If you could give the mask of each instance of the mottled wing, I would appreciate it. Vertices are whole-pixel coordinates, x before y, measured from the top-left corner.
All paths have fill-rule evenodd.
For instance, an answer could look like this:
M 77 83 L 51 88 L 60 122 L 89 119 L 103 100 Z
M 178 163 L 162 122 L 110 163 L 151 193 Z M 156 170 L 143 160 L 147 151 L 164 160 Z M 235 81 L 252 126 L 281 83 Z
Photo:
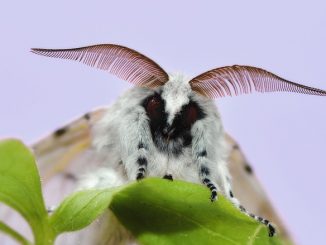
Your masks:
M 257 67 L 233 65 L 235 66 L 228 66 L 214 69 L 206 72 L 192 79 L 189 83 L 194 91 L 204 96 L 211 98 L 216 98 L 251 93 L 255 91 L 264 93 L 265 92 L 272 92 L 283 91 L 307 94 L 313 95 L 326 96 L 326 91 L 296 83 L 286 80 L 272 73 Z
M 92 171 L 92 169 L 98 168 L 103 163 L 91 146 L 91 127 L 104 115 L 105 109 L 100 109 L 87 114 L 67 125 L 57 130 L 52 134 L 32 146 L 36 157 L 42 180 L 42 186 L 46 204 L 47 206 L 58 205 L 63 198 L 75 190 L 77 183 L 77 177 L 86 170 Z M 238 145 L 230 136 L 226 135 L 226 139 L 233 148 L 230 158 L 230 170 L 233 177 L 234 192 L 241 202 L 249 211 L 264 217 L 268 218 L 277 224 L 281 235 L 287 238 L 289 237 L 281 221 L 274 210 L 258 180 L 254 175 Z M 89 240 L 100 239 L 96 237 L 99 231 L 105 237 L 112 237 L 115 239 L 122 239 L 121 234 L 127 233 L 126 239 L 130 239 L 129 234 L 118 224 L 113 215 L 109 213 L 102 217 L 106 220 L 102 222 L 96 222 L 90 227 L 79 232 L 69 233 L 61 236 L 56 244 L 89 244 Z M 1 205 L 0 208 L 0 218 L 23 234 L 32 240 L 32 235 L 25 221 L 15 212 Z M 0 233 L 0 244 L 16 244 Z M 115 224 L 112 231 L 113 225 L 109 227 L 107 223 L 107 219 Z M 112 240 L 110 244 L 115 244 L 117 240 Z M 107 226 L 109 231 L 105 230 Z
M 43 56 L 73 60 L 84 63 L 89 66 L 98 68 L 109 72 L 124 80 L 128 81 L 136 85 L 149 88 L 153 88 L 164 85 L 168 80 L 168 74 L 156 63 L 152 60 L 136 51 L 129 48 L 113 44 L 100 44 L 91 46 L 69 49 L 40 49 L 38 48 L 32 49 L 32 52 Z
M 42 180 L 43 190 L 46 202 L 49 205 L 54 205 L 59 203 L 65 195 L 70 193 L 76 186 L 78 176 L 86 172 L 86 170 L 90 170 L 98 168 L 100 164 L 102 164 L 95 151 L 91 146 L 92 137 L 91 130 L 94 124 L 102 117 L 105 112 L 104 108 L 89 113 L 58 129 L 52 134 L 33 145 L 32 148 L 36 157 L 38 166 Z
M 91 127 L 101 118 L 106 109 L 99 109 L 87 114 L 63 127 L 31 146 L 32 150 L 34 151 L 41 177 L 43 193 L 47 207 L 54 207 L 60 203 L 64 198 L 75 190 L 77 186 L 77 176 L 84 173 L 88 170 L 91 171 L 101 166 L 103 163 L 91 146 Z M 11 226 L 20 233 L 24 235 L 32 242 L 32 233 L 24 219 L 16 212 L 4 205 L 0 203 L 0 220 L 5 221 L 5 224 Z M 61 235 L 58 244 L 88 244 L 85 233 L 76 232 L 74 233 L 67 233 L 67 235 Z M 0 244 L 7 244 L 5 245 L 18 244 L 14 240 L 10 240 L 9 237 L 0 232 Z
M 255 175 L 252 168 L 247 161 L 244 155 L 236 141 L 228 135 L 226 135 L 226 139 L 232 148 L 229 160 L 229 168 L 232 178 L 233 190 L 236 196 L 239 200 L 242 205 L 250 212 L 265 218 L 269 220 L 273 223 L 277 225 L 277 229 L 278 235 L 282 236 L 286 240 L 292 240 L 282 221 L 277 214 L 265 192 L 261 184 Z

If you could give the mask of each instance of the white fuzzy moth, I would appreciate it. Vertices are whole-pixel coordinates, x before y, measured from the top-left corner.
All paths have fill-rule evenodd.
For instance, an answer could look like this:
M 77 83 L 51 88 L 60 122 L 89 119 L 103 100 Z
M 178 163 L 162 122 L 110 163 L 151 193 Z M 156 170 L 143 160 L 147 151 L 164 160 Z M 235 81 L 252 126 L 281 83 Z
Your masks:
M 52 135 L 34 146 L 44 183 L 48 189 L 55 188 L 53 183 L 65 185 L 65 191 L 56 192 L 59 197 L 53 197 L 53 191 L 51 199 L 59 200 L 76 187 L 77 179 L 84 175 L 80 182 L 80 188 L 105 187 L 120 185 L 129 181 L 141 179 L 148 176 L 164 177 L 171 180 L 178 179 L 206 185 L 211 191 L 210 201 L 216 201 L 220 193 L 242 212 L 267 226 L 269 230 L 269 236 L 274 236 L 275 227 L 266 219 L 248 212 L 235 197 L 235 194 L 252 211 L 270 218 L 281 227 L 281 233 L 285 231 L 254 176 L 234 141 L 225 135 L 220 116 L 212 99 L 248 93 L 255 91 L 262 92 L 285 91 L 325 96 L 325 91 L 288 81 L 260 68 L 239 65 L 217 68 L 206 72 L 192 79 L 187 79 L 180 75 L 169 75 L 155 62 L 134 50 L 122 46 L 110 44 L 104 44 L 73 49 L 32 49 L 34 53 L 46 56 L 74 60 L 104 70 L 136 85 L 117 100 L 112 106 L 89 113 L 70 124 L 58 130 Z M 231 188 L 231 175 L 233 175 L 234 192 Z M 111 244 L 118 244 L 117 239 L 111 239 Z M 93 162 L 89 167 L 86 163 Z

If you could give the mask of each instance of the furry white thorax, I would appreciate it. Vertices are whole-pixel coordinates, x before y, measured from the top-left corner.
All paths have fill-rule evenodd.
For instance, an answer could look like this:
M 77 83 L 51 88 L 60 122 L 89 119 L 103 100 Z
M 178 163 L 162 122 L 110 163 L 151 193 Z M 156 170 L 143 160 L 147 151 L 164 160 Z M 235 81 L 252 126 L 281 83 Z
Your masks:
M 172 178 L 206 185 L 211 190 L 211 201 L 217 200 L 217 193 L 222 194 L 242 212 L 269 227 L 270 234 L 274 234 L 275 229 L 267 220 L 247 212 L 233 195 L 231 184 L 231 178 L 227 165 L 227 159 L 229 155 L 230 147 L 226 142 L 220 117 L 213 101 L 205 98 L 193 92 L 185 79 L 180 76 L 171 76 L 170 81 L 163 86 L 154 90 L 145 88 L 137 87 L 131 89 L 118 99 L 107 111 L 103 118 L 94 126 L 93 135 L 93 144 L 98 150 L 98 155 L 103 157 L 106 164 L 103 168 L 87 175 L 82 179 L 81 188 L 104 188 L 116 186 L 135 180 L 142 174 L 141 178 L 146 177 L 156 177 L 171 176 Z M 174 146 L 181 146 L 176 142 L 172 143 L 170 148 L 164 152 L 154 143 L 150 125 L 150 120 L 144 106 L 144 100 L 156 93 L 160 93 L 166 104 L 165 111 L 170 114 L 172 119 L 189 100 L 198 104 L 205 116 L 195 121 L 191 128 L 191 144 L 183 144 L 179 154 L 171 154 Z M 154 138 L 161 144 L 165 143 L 159 138 Z M 123 234 L 115 230 L 112 234 Z M 103 234 L 108 234 L 105 230 Z
M 179 73 L 174 73 L 176 74 L 170 74 L 169 76 L 169 80 L 163 87 L 162 93 L 162 97 L 165 101 L 165 109 L 168 116 L 167 122 L 171 125 L 176 114 L 179 113 L 183 105 L 187 104 L 189 101 L 189 95 L 190 97 L 192 91 L 190 86 L 189 83 L 189 79 L 186 78 L 183 74 Z
M 196 183 L 202 183 L 204 176 L 201 175 L 201 168 L 204 166 L 208 168 L 210 177 L 213 183 L 217 185 L 219 190 L 223 193 L 228 193 L 230 188 L 230 176 L 226 165 L 226 161 L 229 152 L 229 148 L 224 139 L 224 132 L 219 115 L 213 100 L 205 98 L 193 92 L 190 88 L 186 79 L 179 75 L 171 77 L 170 81 L 164 86 L 154 90 L 140 87 L 135 87 L 129 90 L 118 99 L 107 111 L 104 117 L 94 126 L 93 133 L 93 143 L 101 155 L 106 159 L 108 170 L 108 177 L 113 170 L 124 182 L 135 180 L 138 169 L 137 160 L 144 157 L 147 161 L 146 176 L 161 177 L 167 174 L 171 174 L 174 179 L 178 179 Z M 165 100 L 167 110 L 171 115 L 175 115 L 180 109 L 190 99 L 198 103 L 206 115 L 204 119 L 199 120 L 193 125 L 191 130 L 192 138 L 192 143 L 190 147 L 184 148 L 179 156 L 175 156 L 161 152 L 156 148 L 150 132 L 149 119 L 142 104 L 143 100 L 156 92 L 162 92 L 162 96 Z M 94 187 L 107 187 L 107 181 L 94 182 Z M 146 148 L 139 149 L 138 145 L 141 141 Z M 203 151 L 207 151 L 207 156 L 200 156 Z M 88 187 L 92 186 L 92 183 L 87 183 Z M 92 178 L 87 179 L 91 182 Z

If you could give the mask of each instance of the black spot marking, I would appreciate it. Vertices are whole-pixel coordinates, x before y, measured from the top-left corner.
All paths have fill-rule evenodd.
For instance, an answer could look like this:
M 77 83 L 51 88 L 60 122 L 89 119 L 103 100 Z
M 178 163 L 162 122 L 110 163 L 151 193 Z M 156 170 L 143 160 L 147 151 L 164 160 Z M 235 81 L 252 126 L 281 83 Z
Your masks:
M 253 170 L 251 166 L 247 163 L 246 163 L 244 167 L 245 171 L 249 174 L 252 174 L 253 172 Z
M 90 120 L 91 117 L 89 113 L 87 113 L 84 115 L 84 119 L 89 120 Z
M 54 132 L 54 136 L 56 137 L 60 137 L 65 134 L 68 130 L 68 127 L 63 127 L 58 129 Z
M 232 191 L 230 191 L 229 194 L 232 199 L 234 196 Z
M 66 179 L 74 181 L 78 180 L 77 179 L 77 178 L 74 174 L 70 173 L 65 173 L 64 175 Z
M 210 197 L 212 203 L 213 202 L 217 199 L 217 193 L 214 189 L 211 193 L 211 199 Z
M 144 174 L 142 173 L 138 173 L 136 177 L 137 180 L 140 180 L 144 178 Z
M 270 224 L 268 224 L 269 233 L 269 237 L 273 237 L 276 231 L 274 227 Z
M 263 218 L 258 216 L 257 219 L 260 223 L 261 222 L 264 220 Z
M 251 213 L 248 215 L 253 218 L 255 218 L 255 215 Z
M 207 156 L 207 152 L 208 151 L 204 150 L 198 154 L 198 157 L 206 157 Z
M 144 173 L 145 172 L 145 168 L 142 167 L 138 169 L 138 171 Z
M 171 174 L 166 174 L 166 176 L 165 174 L 163 178 L 169 180 L 173 181 L 173 178 Z
M 211 181 L 209 179 L 205 178 L 203 181 L 204 184 L 210 183 Z
M 138 149 L 140 149 L 144 148 L 144 145 L 141 141 L 138 145 Z
M 214 186 L 212 186 L 209 188 L 211 191 L 216 190 L 216 187 Z
M 139 166 L 147 166 L 147 159 L 142 157 L 143 158 L 138 158 L 137 162 Z
M 205 166 L 201 166 L 201 169 L 200 170 L 202 175 L 206 175 L 206 176 L 210 174 L 210 173 L 209 169 Z
M 210 183 L 206 186 L 209 188 L 213 187 L 214 185 L 211 183 Z
M 246 209 L 241 205 L 240 204 L 239 208 L 242 212 L 246 212 Z

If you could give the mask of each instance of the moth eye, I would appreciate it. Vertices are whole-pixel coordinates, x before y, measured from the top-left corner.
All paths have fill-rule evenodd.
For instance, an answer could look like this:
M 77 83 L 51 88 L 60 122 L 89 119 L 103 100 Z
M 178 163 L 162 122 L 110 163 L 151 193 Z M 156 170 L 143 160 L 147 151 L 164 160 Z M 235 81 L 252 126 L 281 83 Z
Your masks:
M 160 115 L 161 105 L 161 101 L 158 97 L 154 96 L 151 98 L 150 98 L 146 106 L 146 110 L 148 114 L 152 117 L 158 117 Z
M 191 105 L 186 109 L 185 118 L 185 124 L 188 126 L 190 126 L 197 120 L 198 116 L 198 108 L 196 106 L 192 105 Z

